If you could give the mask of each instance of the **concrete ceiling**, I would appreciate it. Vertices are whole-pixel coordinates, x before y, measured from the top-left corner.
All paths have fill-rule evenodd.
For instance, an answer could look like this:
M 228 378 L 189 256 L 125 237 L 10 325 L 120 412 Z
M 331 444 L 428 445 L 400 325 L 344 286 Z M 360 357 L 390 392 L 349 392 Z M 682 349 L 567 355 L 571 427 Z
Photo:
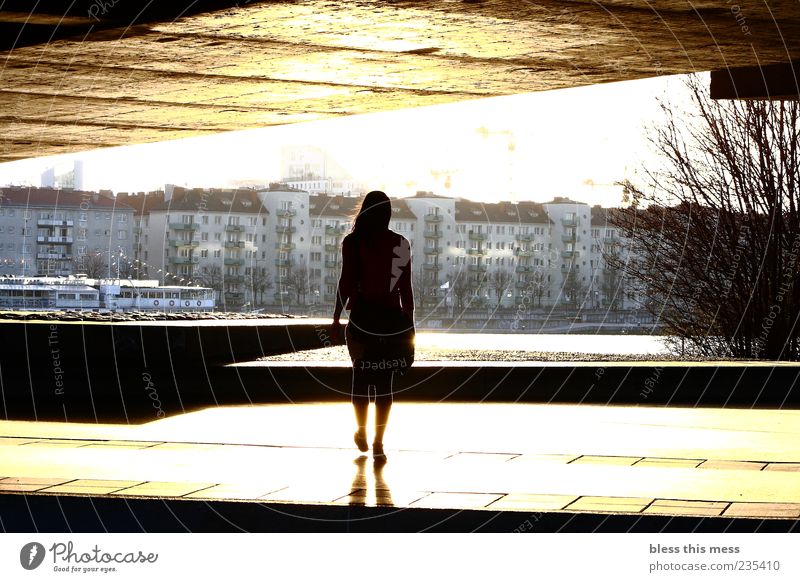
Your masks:
M 511 0 L 342 1 L 326 0 L 257 2 L 148 0 L 82 1 L 53 0 L 29 14 L 26 0 L 6 0 L 0 13 L 0 136 L 0 161 L 315 120 L 355 114 L 687 72 L 782 63 L 800 59 L 800 4 L 795 0 L 772 0 L 734 4 L 734 0 L 579 0 L 567 2 Z

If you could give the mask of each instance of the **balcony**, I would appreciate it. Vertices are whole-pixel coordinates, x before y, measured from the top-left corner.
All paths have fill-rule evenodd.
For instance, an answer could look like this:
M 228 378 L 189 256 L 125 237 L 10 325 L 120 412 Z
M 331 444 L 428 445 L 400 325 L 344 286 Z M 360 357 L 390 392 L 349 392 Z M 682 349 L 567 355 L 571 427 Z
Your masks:
M 331 253 L 335 253 L 339 252 L 340 248 L 340 246 L 335 244 L 325 244 L 324 247 L 325 251 Z
M 579 256 L 579 251 L 573 250 L 563 250 L 561 253 L 562 258 L 571 259 L 577 259 Z
M 63 244 L 73 244 L 73 237 L 69 236 L 36 236 L 37 243 Z
M 224 231 L 227 232 L 243 232 L 244 230 L 244 226 L 242 225 L 228 224 L 224 226 Z
M 326 260 L 324 263 L 325 267 L 330 269 L 334 269 L 338 267 L 338 261 L 332 261 Z
M 437 263 L 432 264 L 425 263 L 423 266 L 424 271 L 438 271 L 440 270 L 442 266 L 441 265 Z
M 74 226 L 74 220 L 47 219 L 39 219 L 36 224 L 41 227 L 70 227 Z
M 534 252 L 533 250 L 529 249 L 528 249 L 519 248 L 515 250 L 515 255 L 519 257 L 529 257 L 533 256 Z
M 173 230 L 192 230 L 192 231 L 196 230 L 201 226 L 197 223 L 190 223 L 177 222 L 173 223 L 169 223 L 169 228 Z
M 170 246 L 177 248 L 180 247 L 195 247 L 199 246 L 199 241 L 195 240 L 171 239 L 169 241 Z
M 174 257 L 169 257 L 169 261 L 177 265 L 196 264 L 199 262 L 199 258 L 195 257 L 188 257 L 176 256 Z
M 223 275 L 222 279 L 223 277 L 224 282 L 231 284 L 241 284 L 245 282 L 245 277 L 241 275 Z
M 517 241 L 522 242 L 529 242 L 533 240 L 534 239 L 534 235 L 530 234 L 517 234 L 515 238 L 516 238 Z
M 533 266 L 527 265 L 519 265 L 514 269 L 518 273 L 530 273 L 534 272 L 535 268 Z
M 292 243 L 284 242 L 275 243 L 275 250 L 287 252 L 292 251 L 296 249 L 296 244 Z
M 425 222 L 434 223 L 438 223 L 442 222 L 443 218 L 443 216 L 438 214 L 425 214 L 424 217 Z
M 332 236 L 339 236 L 345 232 L 345 227 L 341 226 L 325 226 L 325 235 Z
M 440 238 L 444 235 L 441 231 L 435 230 L 437 231 L 431 230 L 428 230 L 424 231 L 424 237 L 429 238 Z
M 620 244 L 620 240 L 618 238 L 610 237 L 604 237 L 603 240 L 604 244 L 609 245 L 615 245 Z
M 293 264 L 292 263 L 291 259 L 282 259 L 279 258 L 275 259 L 275 265 L 279 267 L 289 267 Z
M 41 252 L 36 255 L 36 259 L 55 260 L 70 260 L 73 258 L 72 255 L 63 254 L 59 253 L 53 253 Z
M 225 241 L 224 244 L 224 248 L 243 248 L 245 245 L 245 241 Z
M 529 288 L 532 286 L 532 282 L 528 281 L 517 281 L 515 284 L 515 288 L 520 290 L 524 290 Z
M 295 217 L 296 215 L 296 210 L 292 209 L 288 209 L 282 208 L 283 209 L 278 209 L 276 212 L 276 216 L 279 218 L 288 218 Z
M 569 217 L 565 216 L 561 218 L 561 224 L 565 226 L 577 226 L 578 224 L 578 220 L 577 216 Z
M 277 225 L 276 228 L 276 232 L 279 234 L 292 234 L 296 232 L 296 227 L 283 225 Z
M 327 284 L 337 285 L 338 283 L 339 278 L 335 276 L 331 276 L 329 275 L 324 277 L 324 282 Z
M 425 247 L 424 247 L 423 251 L 425 255 L 431 255 L 440 254 L 442 251 L 442 247 L 438 246 L 427 246 Z
M 467 255 L 478 256 L 484 255 L 488 252 L 484 249 L 480 248 L 470 248 L 466 250 Z
M 483 241 L 487 240 L 487 235 L 486 233 L 470 231 L 468 235 L 469 239 L 470 240 L 479 241 Z
M 484 264 L 472 264 L 468 265 L 468 267 L 469 272 L 485 273 L 487 270 L 487 266 Z
M 576 242 L 577 238 L 575 233 L 571 234 L 563 234 L 561 237 L 562 242 Z
M 243 258 L 224 258 L 224 265 L 229 266 L 243 266 L 245 261 Z

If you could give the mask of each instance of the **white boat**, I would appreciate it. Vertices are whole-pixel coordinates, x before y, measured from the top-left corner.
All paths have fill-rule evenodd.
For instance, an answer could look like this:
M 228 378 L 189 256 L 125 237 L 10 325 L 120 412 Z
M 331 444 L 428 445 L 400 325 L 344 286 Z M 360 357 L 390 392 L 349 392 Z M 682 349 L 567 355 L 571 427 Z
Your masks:
M 82 277 L 0 277 L 0 310 L 99 310 L 122 311 L 214 311 L 215 301 L 213 289 L 205 287 L 161 285 L 155 280 L 109 279 L 93 279 Z

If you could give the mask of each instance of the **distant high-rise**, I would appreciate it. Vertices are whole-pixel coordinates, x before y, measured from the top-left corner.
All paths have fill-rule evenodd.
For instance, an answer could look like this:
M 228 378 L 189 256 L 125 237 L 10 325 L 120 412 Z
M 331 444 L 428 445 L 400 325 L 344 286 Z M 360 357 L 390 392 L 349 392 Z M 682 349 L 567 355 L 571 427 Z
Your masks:
M 84 164 L 82 160 L 75 160 L 71 162 L 50 167 L 41 174 L 41 188 L 52 188 L 62 190 L 83 190 L 84 182 Z
M 341 195 L 347 196 L 360 194 L 365 191 L 363 185 L 355 182 L 347 171 L 326 151 L 314 146 L 292 146 L 282 146 L 281 153 L 281 182 L 293 188 L 303 190 L 313 195 L 318 194 Z

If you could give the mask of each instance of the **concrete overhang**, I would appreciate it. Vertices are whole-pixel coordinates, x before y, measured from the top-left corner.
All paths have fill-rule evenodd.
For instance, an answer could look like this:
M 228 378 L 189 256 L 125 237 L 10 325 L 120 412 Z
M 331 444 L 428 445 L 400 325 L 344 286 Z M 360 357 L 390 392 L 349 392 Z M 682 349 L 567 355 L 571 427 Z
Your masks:
M 28 0 L 6 0 L 0 13 L 0 46 L 2 62 L 0 92 L 1 161 L 316 120 L 333 117 L 672 74 L 780 64 L 800 60 L 800 4 L 795 0 L 760 1 L 736 4 L 731 0 L 578 0 L 566 2 L 510 0 L 392 1 L 357 1 L 326 0 L 258 2 L 215 0 L 101 0 L 37 2 L 32 14 Z

